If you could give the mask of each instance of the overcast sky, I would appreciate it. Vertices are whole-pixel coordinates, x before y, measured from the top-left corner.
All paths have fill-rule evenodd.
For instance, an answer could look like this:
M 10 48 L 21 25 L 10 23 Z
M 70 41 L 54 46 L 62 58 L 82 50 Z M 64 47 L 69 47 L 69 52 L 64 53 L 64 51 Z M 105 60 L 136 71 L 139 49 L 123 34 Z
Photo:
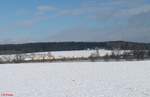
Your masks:
M 131 41 L 144 42 L 150 42 L 150 0 L 0 0 L 0 43 L 24 43 L 28 42 L 61 41 L 109 41 L 114 40 L 112 41 L 119 40 Z

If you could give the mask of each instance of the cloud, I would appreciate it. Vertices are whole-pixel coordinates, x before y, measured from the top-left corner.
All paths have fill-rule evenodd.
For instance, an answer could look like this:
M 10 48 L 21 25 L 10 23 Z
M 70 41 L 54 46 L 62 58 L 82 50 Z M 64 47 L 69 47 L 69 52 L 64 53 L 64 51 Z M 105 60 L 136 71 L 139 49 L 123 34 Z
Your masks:
M 80 27 L 69 28 L 65 30 L 60 32 L 57 34 L 53 36 L 49 36 L 49 40 L 47 41 L 58 41 L 56 42 L 63 41 L 98 41 L 96 42 L 103 41 L 110 41 L 114 40 L 112 41 L 121 40 L 127 41 L 144 42 L 150 42 L 150 28 L 144 27 L 140 27 L 138 28 L 133 26 L 129 27 L 130 26 L 123 27 L 125 26 L 120 26 L 110 29 L 112 28 L 103 28 L 105 29 L 97 28 L 93 28 L 80 26 Z
M 49 12 L 56 11 L 54 10 L 58 9 L 53 6 L 47 5 L 41 5 L 37 7 L 37 14 L 42 15 Z
M 51 37 L 51 40 L 56 41 L 98 41 L 117 40 L 133 41 L 144 42 L 150 42 L 150 18 L 149 20 L 150 14 L 150 4 L 149 4 L 145 2 L 147 0 L 107 0 L 107 2 L 102 0 L 88 0 L 89 2 L 86 1 L 79 5 L 81 6 L 72 9 L 68 8 L 69 9 L 60 9 L 55 13 L 59 16 L 71 16 L 78 17 L 83 16 L 87 18 L 100 23 L 102 21 L 106 21 L 112 23 L 112 21 L 114 21 L 112 26 L 110 27 L 105 26 L 105 29 L 90 27 L 86 27 L 80 26 L 82 27 L 67 28 L 66 30 L 62 31 L 59 32 L 61 33 Z M 120 25 L 117 24 L 117 22 L 120 22 Z
M 135 15 L 142 14 L 149 12 L 150 12 L 150 4 L 149 4 L 142 2 L 144 0 L 136 0 L 138 1 L 132 0 L 112 0 L 111 2 L 111 0 L 108 2 L 100 3 L 96 2 L 96 4 L 88 4 L 90 5 L 86 6 L 86 10 L 85 11 L 87 11 L 87 13 L 90 12 L 89 13 L 93 19 L 100 20 L 107 19 L 111 20 L 109 19 L 120 18 L 129 18 Z M 88 11 L 87 10 L 89 10 L 90 8 L 90 11 Z
M 19 21 L 13 22 L 7 25 L 0 28 L 0 31 L 1 33 L 6 32 L 13 32 L 14 31 L 15 33 L 15 30 L 22 29 L 27 29 L 25 30 L 30 29 L 31 29 L 35 27 L 41 23 L 47 20 L 49 18 L 45 16 L 40 16 L 38 17 L 34 17 L 30 19 L 24 19 Z
M 48 19 L 50 17 L 44 16 L 36 16 L 30 19 L 25 19 L 17 22 L 16 25 L 16 26 L 24 28 L 31 28 L 35 26 Z
M 107 7 L 108 9 L 102 8 L 104 9 L 100 9 L 96 7 L 94 11 L 93 11 L 94 7 L 91 9 L 94 13 L 93 16 L 96 16 L 94 17 L 100 21 L 96 21 L 99 22 L 102 20 L 106 19 L 106 21 L 110 22 L 110 19 L 114 20 L 115 19 L 116 19 L 116 20 L 112 26 L 110 27 L 112 28 L 105 26 L 105 28 L 104 29 L 98 28 L 83 27 L 83 26 L 70 29 L 66 29 L 66 30 L 61 32 L 58 35 L 51 37 L 52 40 L 57 41 L 100 41 L 123 40 L 127 41 L 144 42 L 150 42 L 150 18 L 149 20 L 150 14 L 150 6 L 147 4 L 143 4 L 138 7 L 133 7 L 122 9 L 117 9 L 115 10 Z M 118 25 L 117 23 L 117 19 L 116 18 L 121 18 L 121 25 Z M 97 12 L 96 10 L 97 8 Z M 105 9 L 105 11 L 103 10 Z M 87 8 L 86 9 L 87 11 Z M 107 10 L 109 11 L 106 11 Z
M 107 2 L 103 2 L 98 0 L 87 0 L 89 1 L 82 2 L 79 7 L 73 8 L 72 9 L 70 8 L 62 9 L 56 8 L 59 9 L 55 14 L 57 14 L 59 16 L 84 16 L 88 18 L 94 19 L 98 19 L 100 20 L 114 18 L 115 16 L 119 16 L 124 15 L 125 12 L 126 14 L 127 10 L 129 15 L 130 13 L 131 15 L 131 11 L 128 10 L 131 10 L 132 9 L 126 8 L 124 8 L 129 6 L 130 5 L 126 5 L 125 2 L 116 0 Z M 132 8 L 133 12 L 134 10 Z
M 130 18 L 131 16 L 145 13 L 150 12 L 150 4 L 145 3 L 143 0 L 108 0 L 104 2 L 105 1 L 95 0 L 88 0 L 84 2 L 81 2 L 83 3 L 79 5 L 81 6 L 71 9 L 70 8 L 62 9 L 56 8 L 60 10 L 56 10 L 58 11 L 54 13 L 58 15 L 56 16 L 84 16 L 91 19 L 100 20 L 105 20 L 103 19 L 107 20 L 108 18 L 108 20 L 116 18 Z
M 150 5 L 142 5 L 144 6 L 136 7 L 137 8 L 124 9 L 120 11 L 116 12 L 117 13 L 113 16 L 126 17 L 130 17 L 136 15 L 142 14 L 150 12 Z
M 149 20 L 150 14 L 150 4 L 143 2 L 146 0 L 82 0 L 83 2 L 78 5 L 71 8 L 69 8 L 66 4 L 65 8 L 62 8 L 50 5 L 43 5 L 37 6 L 36 10 L 33 14 L 33 16 L 29 19 L 25 19 L 13 24 L 13 29 L 10 27 L 9 31 L 19 28 L 29 28 L 34 27 L 39 24 L 49 19 L 49 14 L 53 14 L 56 18 L 63 19 L 63 17 L 69 16 L 74 18 L 78 17 L 82 17 L 81 16 L 87 19 L 87 21 L 93 21 L 97 23 L 96 27 L 92 26 L 85 25 L 75 26 L 71 28 L 66 28 L 65 30 L 61 31 L 61 30 L 54 36 L 49 36 L 47 40 L 52 41 L 98 41 L 119 40 L 133 41 L 146 42 L 150 42 L 150 18 Z M 110 25 L 105 25 L 105 22 L 110 23 Z M 100 27 L 104 25 L 104 28 Z M 5 31 L 3 28 L 1 31 Z M 118 23 L 119 21 L 120 25 L 116 23 Z M 8 27 L 5 28 L 8 30 Z
M 56 35 L 50 37 L 49 40 L 50 41 L 58 41 L 56 42 L 63 41 L 97 41 L 96 37 L 100 35 L 97 34 L 100 32 L 100 29 L 96 28 L 91 28 L 85 27 L 81 26 L 83 27 L 79 27 L 71 28 L 67 29 L 61 32 Z M 99 37 L 100 40 L 102 37 Z M 102 41 L 104 39 L 103 37 Z

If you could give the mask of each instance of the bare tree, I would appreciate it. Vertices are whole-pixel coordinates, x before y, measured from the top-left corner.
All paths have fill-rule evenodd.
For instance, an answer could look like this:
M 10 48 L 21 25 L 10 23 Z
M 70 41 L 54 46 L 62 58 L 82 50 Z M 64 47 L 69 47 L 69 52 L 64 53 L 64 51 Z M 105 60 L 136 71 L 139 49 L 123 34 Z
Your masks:
M 15 54 L 14 58 L 14 62 L 17 63 L 24 62 L 25 56 L 24 58 L 24 54 Z

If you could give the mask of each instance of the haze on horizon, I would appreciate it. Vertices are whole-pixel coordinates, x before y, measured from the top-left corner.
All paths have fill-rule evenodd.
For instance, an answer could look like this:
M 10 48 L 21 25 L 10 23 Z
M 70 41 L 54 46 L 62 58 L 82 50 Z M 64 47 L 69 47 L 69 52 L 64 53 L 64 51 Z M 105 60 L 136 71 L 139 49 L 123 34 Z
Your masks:
M 120 40 L 127 41 L 142 42 L 146 42 L 146 43 L 150 42 L 150 0 L 0 0 L 0 14 L 1 12 L 0 19 L 0 44 L 16 43 L 39 42 L 43 42 L 76 41 L 113 41 Z

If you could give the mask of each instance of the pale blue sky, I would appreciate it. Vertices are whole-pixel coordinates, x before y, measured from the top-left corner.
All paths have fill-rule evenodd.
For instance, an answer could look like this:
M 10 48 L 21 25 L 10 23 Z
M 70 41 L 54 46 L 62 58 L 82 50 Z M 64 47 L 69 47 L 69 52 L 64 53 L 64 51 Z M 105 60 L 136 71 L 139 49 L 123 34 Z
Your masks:
M 100 41 L 121 40 L 131 41 L 146 42 L 150 42 L 150 1 L 148 0 L 0 0 L 0 43 L 24 43 L 28 42 L 61 41 Z

